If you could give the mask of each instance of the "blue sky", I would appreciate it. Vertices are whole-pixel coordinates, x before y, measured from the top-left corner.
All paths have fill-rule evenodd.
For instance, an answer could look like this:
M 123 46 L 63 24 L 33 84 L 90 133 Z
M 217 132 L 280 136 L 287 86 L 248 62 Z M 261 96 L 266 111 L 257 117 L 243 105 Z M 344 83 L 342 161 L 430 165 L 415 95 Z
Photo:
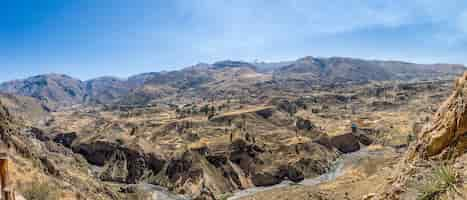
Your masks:
M 0 81 L 22 78 L 43 73 L 64 73 L 84 80 L 104 75 L 124 77 L 143 72 L 178 69 L 201 62 L 211 62 L 227 59 L 250 61 L 258 60 L 265 61 L 292 60 L 305 56 L 342 56 L 375 59 L 391 59 L 425 63 L 441 62 L 467 64 L 467 1 L 445 0 L 366 0 L 205 0 L 75 0 L 71 1 L 55 0 L 5 0 L 0 2 Z

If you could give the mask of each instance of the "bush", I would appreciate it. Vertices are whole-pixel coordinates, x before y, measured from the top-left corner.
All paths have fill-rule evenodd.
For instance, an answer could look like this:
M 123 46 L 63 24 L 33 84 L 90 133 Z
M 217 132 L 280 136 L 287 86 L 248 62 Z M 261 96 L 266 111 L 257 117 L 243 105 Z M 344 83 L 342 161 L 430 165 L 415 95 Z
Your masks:
M 453 168 L 445 166 L 441 166 L 433 171 L 432 175 L 425 185 L 421 186 L 423 187 L 419 189 L 420 192 L 416 200 L 434 200 L 438 199 L 443 194 L 456 194 L 462 196 L 458 189 L 459 179 L 457 174 Z
M 33 183 L 26 184 L 22 191 L 23 196 L 28 200 L 58 200 L 58 197 L 56 189 L 48 184 L 49 183 L 42 182 L 44 183 L 35 182 L 31 182 Z
M 222 194 L 217 198 L 220 200 L 227 200 L 229 198 L 233 196 L 233 194 L 231 193 L 224 193 L 226 194 Z

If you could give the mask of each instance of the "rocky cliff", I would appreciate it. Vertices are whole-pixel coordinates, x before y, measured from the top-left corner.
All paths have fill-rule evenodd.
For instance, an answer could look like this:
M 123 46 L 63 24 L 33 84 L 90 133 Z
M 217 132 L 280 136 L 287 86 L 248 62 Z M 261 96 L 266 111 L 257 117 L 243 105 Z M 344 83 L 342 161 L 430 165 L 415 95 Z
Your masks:
M 422 130 L 418 135 L 418 139 L 410 147 L 404 158 L 399 165 L 395 174 L 388 184 L 384 191 L 373 199 L 424 199 L 428 200 L 441 198 L 460 199 L 464 199 L 467 192 L 466 177 L 467 171 L 464 167 L 467 160 L 466 152 L 467 150 L 467 71 L 462 76 L 455 81 L 454 90 L 451 95 L 440 107 L 430 122 L 426 124 Z
M 17 194 L 17 199 L 22 199 L 22 196 L 27 199 L 34 198 L 38 195 L 48 199 L 80 199 L 84 195 L 92 199 L 118 199 L 119 197 L 105 184 L 100 183 L 88 174 L 87 162 L 80 155 L 76 154 L 59 144 L 51 142 L 38 140 L 39 136 L 45 136 L 40 130 L 26 127 L 18 123 L 12 116 L 5 106 L 0 101 L 0 148 L 2 152 L 7 152 L 11 161 L 9 165 L 10 173 L 11 185 Z

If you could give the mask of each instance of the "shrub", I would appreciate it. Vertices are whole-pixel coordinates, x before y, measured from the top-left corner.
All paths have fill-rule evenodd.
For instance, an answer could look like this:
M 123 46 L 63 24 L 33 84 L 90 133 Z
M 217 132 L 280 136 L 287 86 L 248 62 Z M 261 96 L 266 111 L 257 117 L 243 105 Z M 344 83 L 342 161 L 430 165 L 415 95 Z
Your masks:
M 422 186 L 419 190 L 420 192 L 416 200 L 435 200 L 439 198 L 443 194 L 457 194 L 462 196 L 458 189 L 459 179 L 457 174 L 453 168 L 445 166 L 441 166 L 433 171 L 432 175 L 427 182 L 427 183 Z
M 220 200 L 227 200 L 229 198 L 233 196 L 233 194 L 231 193 L 224 193 L 226 194 L 222 194 L 217 198 Z
M 22 191 L 23 196 L 28 200 L 58 200 L 57 190 L 56 189 L 45 182 L 40 183 L 38 182 L 31 182 L 33 183 L 26 184 Z

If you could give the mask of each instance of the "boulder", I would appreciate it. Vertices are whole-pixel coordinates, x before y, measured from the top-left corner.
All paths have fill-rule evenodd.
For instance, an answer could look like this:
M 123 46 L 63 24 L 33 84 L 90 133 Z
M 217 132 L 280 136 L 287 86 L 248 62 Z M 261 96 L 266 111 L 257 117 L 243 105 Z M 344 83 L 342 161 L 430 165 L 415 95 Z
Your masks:
M 329 149 L 333 149 L 334 147 L 335 146 L 331 143 L 331 139 L 328 135 L 324 134 L 317 137 L 317 138 L 313 140 L 313 142 L 324 146 Z
M 296 123 L 296 127 L 301 130 L 310 130 L 316 128 L 316 126 L 309 120 L 298 117 Z
M 286 178 L 291 181 L 295 182 L 299 182 L 303 180 L 304 180 L 304 175 L 301 171 L 296 168 L 292 166 L 288 165 L 289 166 L 281 166 L 280 169 L 281 179 Z
M 360 150 L 360 146 L 359 139 L 351 133 L 347 133 L 345 134 L 332 137 L 330 141 L 332 145 L 333 146 L 337 148 L 340 152 L 344 153 L 348 153 L 355 152 L 359 150 Z
M 281 181 L 280 177 L 276 176 L 273 172 L 263 171 L 262 172 L 258 172 L 254 174 L 253 175 L 251 178 L 254 185 L 257 186 L 270 186 L 275 185 L 281 182 Z
M 274 109 L 272 108 L 266 108 L 264 109 L 263 109 L 256 111 L 256 114 L 266 119 L 272 116 L 274 111 Z
M 53 140 L 55 142 L 64 145 L 66 147 L 70 148 L 74 140 L 77 139 L 78 136 L 77 135 L 75 132 L 71 132 L 69 133 L 60 133 L 55 136 Z

